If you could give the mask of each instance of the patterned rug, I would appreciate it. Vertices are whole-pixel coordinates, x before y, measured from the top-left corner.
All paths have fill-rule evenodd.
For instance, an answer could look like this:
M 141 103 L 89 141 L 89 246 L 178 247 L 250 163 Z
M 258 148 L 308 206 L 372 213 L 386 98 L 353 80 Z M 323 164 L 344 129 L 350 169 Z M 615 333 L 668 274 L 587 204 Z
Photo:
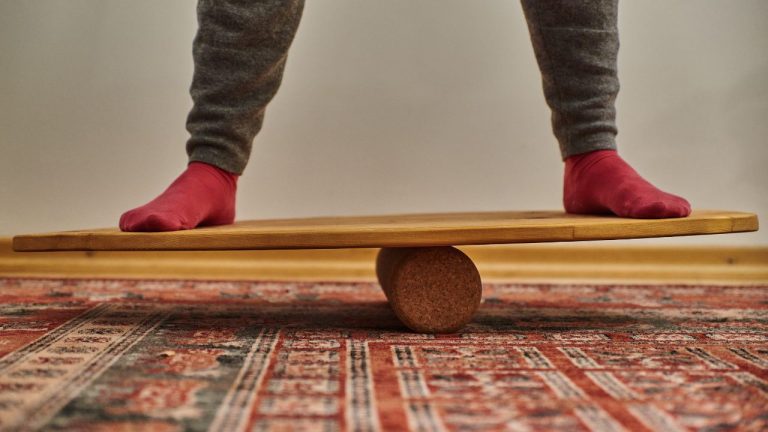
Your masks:
M 122 280 L 0 279 L 0 430 L 70 430 L 103 431 L 146 430 L 283 431 L 500 430 L 525 431 L 553 430 L 768 431 L 768 286 L 525 284 L 487 284 L 476 320 L 461 334 L 434 336 L 406 332 L 391 313 L 378 286 L 372 283 L 318 283 Z

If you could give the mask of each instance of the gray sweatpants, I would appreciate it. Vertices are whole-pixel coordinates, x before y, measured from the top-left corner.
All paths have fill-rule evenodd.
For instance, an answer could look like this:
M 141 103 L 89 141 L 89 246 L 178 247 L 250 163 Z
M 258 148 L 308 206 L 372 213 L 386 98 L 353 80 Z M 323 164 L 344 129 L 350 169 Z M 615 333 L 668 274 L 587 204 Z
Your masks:
M 242 173 L 248 161 L 253 140 L 261 128 L 266 107 L 280 86 L 288 52 L 299 24 L 305 0 L 199 0 L 197 9 L 199 28 L 193 45 L 194 75 L 190 91 L 194 104 L 187 120 L 187 128 L 191 135 L 187 143 L 187 152 L 191 161 L 205 162 L 236 174 Z M 614 102 L 619 89 L 617 74 L 618 35 L 617 26 L 617 0 L 521 0 L 542 77 L 545 97 L 552 112 L 552 124 L 563 158 L 599 149 L 615 149 L 616 124 Z

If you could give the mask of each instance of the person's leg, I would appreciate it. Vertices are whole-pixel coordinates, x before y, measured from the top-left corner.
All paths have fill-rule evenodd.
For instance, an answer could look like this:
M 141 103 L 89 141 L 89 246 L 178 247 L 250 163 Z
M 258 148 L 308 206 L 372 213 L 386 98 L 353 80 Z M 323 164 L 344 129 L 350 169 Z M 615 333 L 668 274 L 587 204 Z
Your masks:
M 565 164 L 564 193 L 563 201 L 566 212 L 584 214 L 613 214 L 624 217 L 647 218 L 684 217 L 690 213 L 690 206 L 685 199 L 662 191 L 645 180 L 617 154 L 615 139 L 617 133 L 615 101 L 619 88 L 617 72 L 617 59 L 619 44 L 617 25 L 617 0 L 521 0 L 528 25 L 536 57 L 542 76 L 545 98 L 552 111 L 552 124 Z
M 194 104 L 187 120 L 187 129 L 191 134 L 186 147 L 190 162 L 187 169 L 159 196 L 149 203 L 122 214 L 119 225 L 123 231 L 164 231 L 188 229 L 204 225 L 218 225 L 232 223 L 234 219 L 237 177 L 243 172 L 249 158 L 253 139 L 262 127 L 265 109 L 277 91 L 282 79 L 288 51 L 298 27 L 305 0 L 199 0 L 197 8 L 199 28 L 193 45 L 194 75 L 190 91 Z

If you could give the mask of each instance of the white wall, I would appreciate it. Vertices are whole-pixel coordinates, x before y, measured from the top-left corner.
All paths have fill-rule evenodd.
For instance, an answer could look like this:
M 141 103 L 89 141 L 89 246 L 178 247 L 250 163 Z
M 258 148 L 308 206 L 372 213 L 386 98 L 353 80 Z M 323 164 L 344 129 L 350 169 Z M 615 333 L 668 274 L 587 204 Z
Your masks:
M 253 159 L 239 185 L 238 218 L 434 211 L 560 208 L 561 166 L 522 13 L 516 0 L 423 0 L 309 0 L 280 92 L 267 111 L 265 127 L 256 141 Z M 121 212 L 153 198 L 184 168 L 185 117 L 190 105 L 188 89 L 192 71 L 191 44 L 196 25 L 194 1 L 112 0 L 0 0 L 0 235 L 115 225 Z M 620 96 L 619 101 L 620 151 L 637 169 L 661 187 L 689 198 L 695 207 L 745 210 L 768 216 L 768 25 L 768 1 L 628 0 L 621 4 Z M 768 245 L 768 230 L 760 233 L 664 240 L 650 242 Z

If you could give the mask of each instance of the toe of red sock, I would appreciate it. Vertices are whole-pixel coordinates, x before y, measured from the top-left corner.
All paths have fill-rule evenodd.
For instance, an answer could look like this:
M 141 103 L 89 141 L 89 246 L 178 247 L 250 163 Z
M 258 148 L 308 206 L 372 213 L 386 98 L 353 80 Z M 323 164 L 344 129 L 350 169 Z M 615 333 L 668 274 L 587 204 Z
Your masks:
M 139 211 L 127 212 L 121 217 L 119 225 L 121 230 L 132 232 L 140 231 L 145 232 L 151 232 L 172 231 L 188 229 L 192 228 L 182 220 L 176 214 L 168 213 L 147 213 Z

